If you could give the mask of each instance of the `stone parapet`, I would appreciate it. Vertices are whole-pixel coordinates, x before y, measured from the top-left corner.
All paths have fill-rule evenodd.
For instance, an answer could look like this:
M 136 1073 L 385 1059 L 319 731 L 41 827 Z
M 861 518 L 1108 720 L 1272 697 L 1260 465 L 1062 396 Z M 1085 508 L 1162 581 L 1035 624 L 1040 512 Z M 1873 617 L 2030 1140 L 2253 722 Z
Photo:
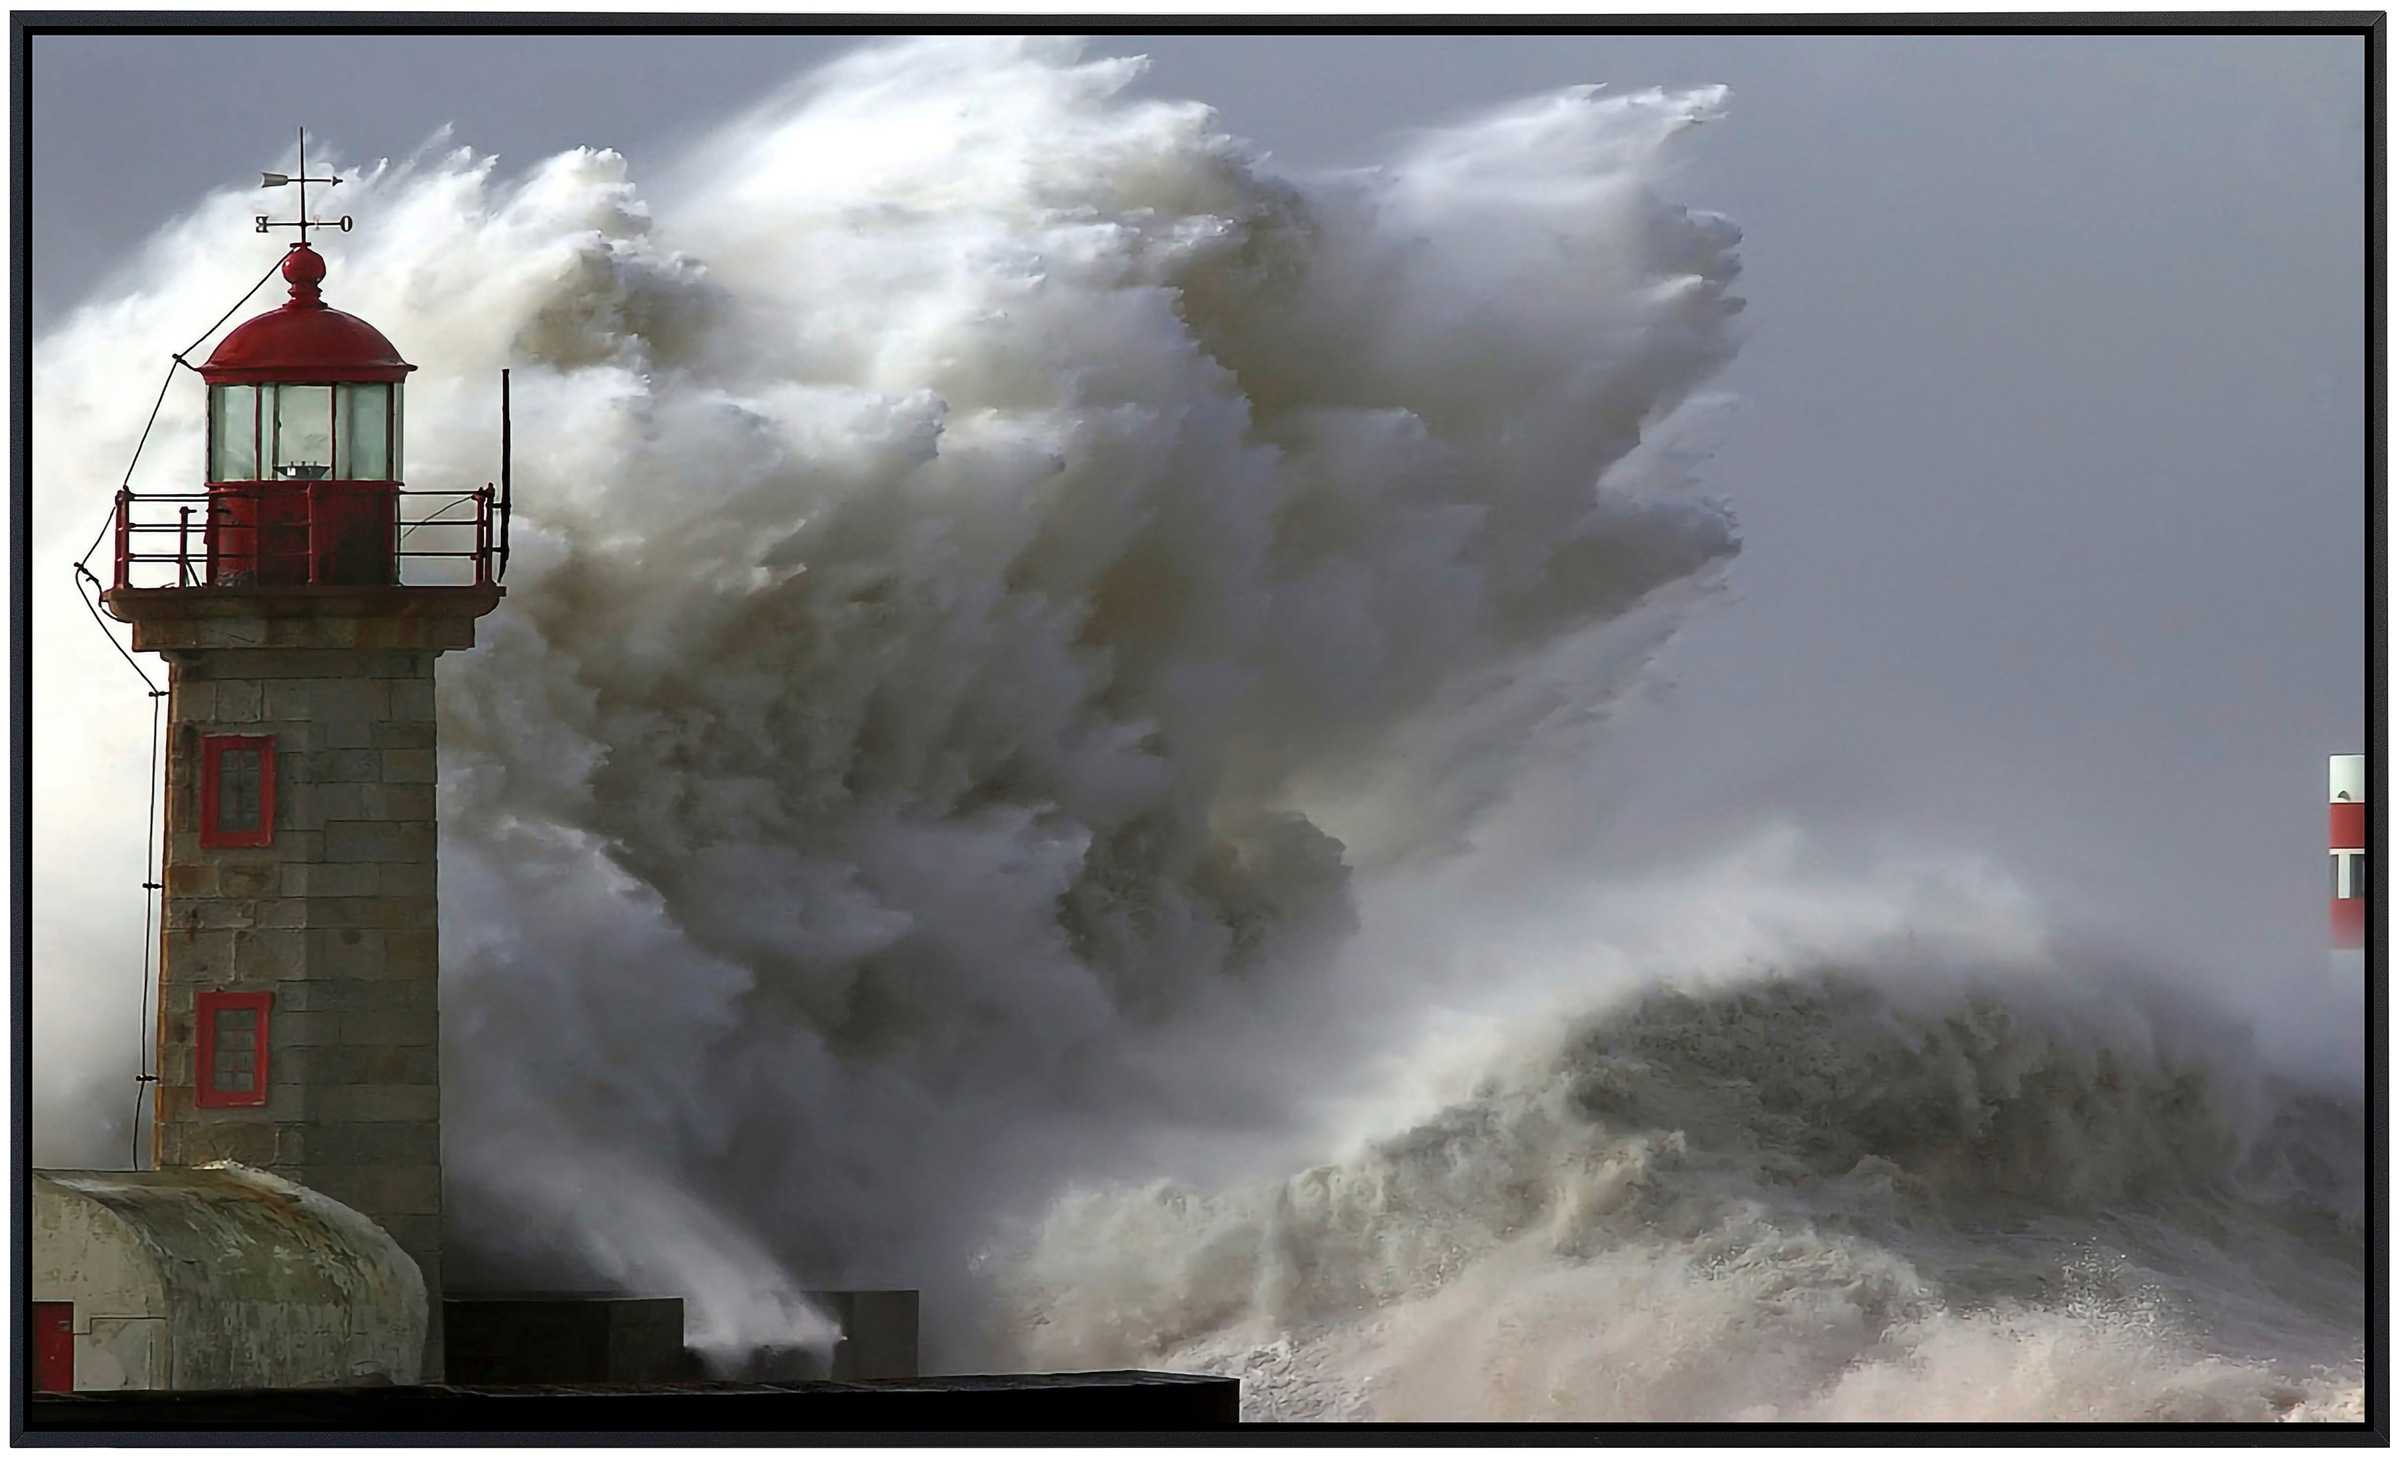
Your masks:
M 475 620 L 494 609 L 504 592 L 495 585 L 444 587 L 290 587 L 248 590 L 222 587 L 111 589 L 100 599 L 112 615 L 133 625 L 136 651 L 246 649 L 339 650 L 344 657 L 357 650 L 400 649 L 440 651 L 472 647 Z

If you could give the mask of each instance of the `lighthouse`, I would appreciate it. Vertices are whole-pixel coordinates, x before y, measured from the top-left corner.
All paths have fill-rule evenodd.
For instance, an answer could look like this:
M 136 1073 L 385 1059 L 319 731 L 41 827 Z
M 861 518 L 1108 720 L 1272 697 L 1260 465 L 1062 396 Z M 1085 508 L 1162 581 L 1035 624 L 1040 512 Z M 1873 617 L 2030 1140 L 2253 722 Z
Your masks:
M 440 654 L 473 646 L 477 620 L 499 604 L 495 544 L 506 510 L 490 488 L 428 493 L 405 485 L 406 360 L 379 328 L 324 301 L 327 266 L 307 232 L 305 205 L 305 157 L 299 178 L 304 200 L 298 230 L 280 265 L 288 298 L 232 330 L 198 368 L 206 393 L 206 462 L 193 462 L 197 491 L 117 496 L 114 583 L 101 600 L 132 632 L 133 647 L 167 662 L 163 885 L 151 1153 L 162 1174 L 230 1160 L 348 1207 L 387 1233 L 423 1275 L 426 1317 L 424 1377 L 440 1378 L 442 1172 L 439 1067 L 435 667 Z

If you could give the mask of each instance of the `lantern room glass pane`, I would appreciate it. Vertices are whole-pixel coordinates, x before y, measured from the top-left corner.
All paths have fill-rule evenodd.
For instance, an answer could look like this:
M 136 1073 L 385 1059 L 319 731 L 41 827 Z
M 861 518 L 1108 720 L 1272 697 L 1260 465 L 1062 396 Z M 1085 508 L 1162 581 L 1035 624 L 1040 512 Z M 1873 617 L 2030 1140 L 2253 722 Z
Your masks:
M 212 387 L 210 480 L 243 481 L 258 479 L 257 386 L 243 384 Z
M 386 383 L 337 385 L 335 401 L 335 461 L 339 478 L 355 480 L 384 480 L 392 478 L 388 445 L 392 387 Z
M 333 386 L 286 384 L 272 386 L 275 405 L 273 474 L 279 479 L 312 480 L 328 478 L 333 465 Z

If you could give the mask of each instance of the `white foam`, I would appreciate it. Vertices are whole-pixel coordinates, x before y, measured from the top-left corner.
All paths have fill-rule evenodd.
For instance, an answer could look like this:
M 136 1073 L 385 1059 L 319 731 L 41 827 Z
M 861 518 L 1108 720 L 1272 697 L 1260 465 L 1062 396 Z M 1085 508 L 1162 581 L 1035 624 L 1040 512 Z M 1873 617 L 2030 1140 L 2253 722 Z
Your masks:
M 1142 1160 L 1157 1138 L 1273 1127 L 1308 1074 L 1310 976 L 1354 922 L 1344 846 L 1307 812 L 1337 796 L 1383 845 L 1451 838 L 1510 787 L 1509 765 L 1608 689 L 1574 672 L 1622 624 L 1613 682 L 1638 669 L 1683 590 L 1734 552 L 1727 513 L 1687 492 L 1679 453 L 1649 450 L 1732 348 L 1734 230 L 1653 195 L 1663 147 L 1720 103 L 1718 92 L 1555 95 L 1430 137 L 1380 171 L 1302 184 L 1270 175 L 1199 106 L 1129 100 L 1129 63 L 1080 60 L 1073 42 L 956 38 L 868 48 L 787 89 L 674 165 L 581 149 L 510 172 L 443 135 L 400 163 L 344 168 L 359 232 L 329 242 L 328 302 L 376 322 L 410 359 L 409 483 L 472 487 L 494 474 L 497 369 L 515 369 L 517 521 L 507 603 L 442 670 L 447 1133 L 461 1261 L 650 1271 L 781 1270 L 793 1285 L 893 1284 L 954 1287 L 973 1244 L 1072 1170 Z M 135 941 L 74 919 L 138 852 L 142 731 L 78 607 L 45 578 L 36 609 L 42 714 L 37 1017 L 88 1052 L 40 1071 L 43 1150 L 117 1143 L 112 1110 L 76 1094 L 89 1071 L 131 1074 Z M 140 428 L 143 381 L 272 259 L 245 244 L 250 194 L 207 198 L 119 282 L 36 343 L 36 559 L 79 551 Z M 200 391 L 173 390 L 135 485 L 187 489 L 198 479 Z M 78 1026 L 89 988 L 123 982 L 125 1008 Z M 621 1179 L 675 1197 L 591 1201 Z M 702 1258 L 670 1259 L 679 1208 Z

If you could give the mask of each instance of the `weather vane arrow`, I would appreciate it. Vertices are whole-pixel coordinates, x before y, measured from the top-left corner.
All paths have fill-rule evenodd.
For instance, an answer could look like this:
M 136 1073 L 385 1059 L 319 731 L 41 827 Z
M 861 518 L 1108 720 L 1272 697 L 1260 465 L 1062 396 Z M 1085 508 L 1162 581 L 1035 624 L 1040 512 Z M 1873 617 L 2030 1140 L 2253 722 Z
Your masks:
M 255 215 L 256 231 L 264 234 L 277 227 L 293 227 L 299 230 L 301 244 L 306 245 L 309 229 L 313 227 L 333 227 L 345 232 L 352 229 L 352 217 L 343 214 L 335 223 L 323 223 L 310 221 L 305 188 L 311 184 L 337 186 L 343 181 L 337 176 L 311 177 L 306 174 L 305 131 L 303 127 L 299 141 L 299 171 L 296 176 L 273 172 L 262 172 L 261 189 L 299 184 L 301 199 L 297 219 L 288 221 L 271 221 L 265 214 Z

